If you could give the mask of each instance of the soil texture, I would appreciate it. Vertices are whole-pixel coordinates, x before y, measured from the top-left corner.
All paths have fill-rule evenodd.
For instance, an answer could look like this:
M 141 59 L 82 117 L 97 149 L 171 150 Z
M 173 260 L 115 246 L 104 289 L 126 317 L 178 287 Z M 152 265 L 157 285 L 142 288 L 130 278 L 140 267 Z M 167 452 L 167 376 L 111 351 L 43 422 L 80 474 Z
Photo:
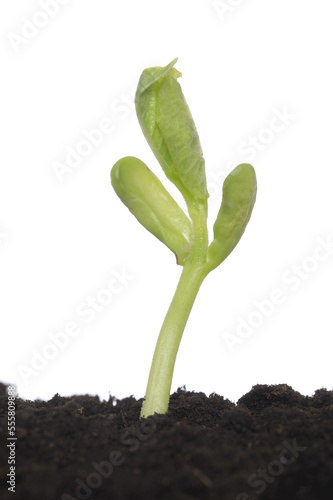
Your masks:
M 318 389 L 312 397 L 303 396 L 287 385 L 256 385 L 235 404 L 216 394 L 208 396 L 181 388 L 170 397 L 169 413 L 139 420 L 142 401 L 131 397 L 120 400 L 110 396 L 108 402 L 89 395 L 62 397 L 57 394 L 49 401 L 16 399 L 15 468 L 15 493 L 9 491 L 8 479 L 10 450 L 7 426 L 8 398 L 5 385 L 0 383 L 0 431 L 1 435 L 0 460 L 1 499 L 30 500 L 192 500 L 333 500 L 333 391 Z

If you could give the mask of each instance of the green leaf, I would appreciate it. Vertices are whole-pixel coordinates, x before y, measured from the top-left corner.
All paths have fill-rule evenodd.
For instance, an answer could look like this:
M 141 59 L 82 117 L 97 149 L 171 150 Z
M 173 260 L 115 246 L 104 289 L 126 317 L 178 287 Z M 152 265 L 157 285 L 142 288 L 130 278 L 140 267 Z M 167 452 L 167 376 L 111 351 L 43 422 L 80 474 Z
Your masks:
M 196 128 L 191 114 L 177 79 L 181 74 L 173 67 L 177 60 L 177 58 L 165 67 L 155 67 L 144 70 L 140 78 L 135 99 L 136 109 L 139 122 L 143 132 L 152 150 L 167 176 L 180 190 L 188 204 L 195 200 L 206 200 L 209 196 L 206 185 L 205 164 Z
M 114 189 L 119 197 L 141 224 L 175 253 L 179 266 L 183 264 L 190 249 L 191 227 L 191 223 L 183 211 L 154 174 L 142 161 L 134 157 L 125 157 L 118 161 L 113 167 L 111 171 L 111 182 Z
M 223 197 L 221 206 L 214 227 L 214 239 L 208 249 L 208 266 L 213 269 L 222 263 L 235 247 L 243 234 L 252 212 L 256 197 L 257 185 L 255 172 L 252 166 L 248 164 L 240 164 L 226 178 L 223 185 Z

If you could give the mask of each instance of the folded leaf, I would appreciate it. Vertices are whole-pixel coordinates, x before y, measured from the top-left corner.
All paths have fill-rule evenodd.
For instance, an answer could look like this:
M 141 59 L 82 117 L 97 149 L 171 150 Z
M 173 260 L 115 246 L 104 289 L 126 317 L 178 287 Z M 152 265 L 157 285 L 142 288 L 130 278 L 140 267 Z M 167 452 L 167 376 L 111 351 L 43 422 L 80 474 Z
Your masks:
M 167 246 L 171 250 L 175 253 L 178 265 L 183 265 L 185 259 L 190 249 L 191 223 L 183 211 L 154 174 L 142 161 L 134 157 L 125 157 L 117 162 L 113 167 L 111 171 L 111 181 L 114 189 L 119 197 L 127 207 L 143 226 Z
M 196 128 L 191 114 L 177 79 L 181 74 L 173 67 L 177 60 L 177 58 L 165 67 L 155 67 L 144 70 L 140 78 L 136 94 L 135 100 L 138 119 L 144 134 L 152 150 L 167 176 L 177 187 L 183 195 L 187 203 L 191 203 L 192 199 L 205 200 L 209 197 L 206 185 L 205 164 Z
M 210 245 L 208 251 L 208 264 L 211 270 L 221 264 L 224 259 L 228 256 L 238 243 L 243 233 L 250 218 L 256 197 L 257 185 L 255 172 L 252 166 L 248 164 L 240 164 L 226 178 L 223 185 L 223 197 L 221 206 L 214 227 L 214 240 Z

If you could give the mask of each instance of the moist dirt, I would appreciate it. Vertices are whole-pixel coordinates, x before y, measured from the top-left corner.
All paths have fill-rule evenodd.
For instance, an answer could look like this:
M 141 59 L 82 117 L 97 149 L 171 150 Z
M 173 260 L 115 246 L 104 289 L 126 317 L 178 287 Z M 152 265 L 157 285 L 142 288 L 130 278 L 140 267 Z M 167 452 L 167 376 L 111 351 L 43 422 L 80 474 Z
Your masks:
M 195 500 L 329 500 L 333 498 L 333 391 L 318 389 L 312 397 L 303 396 L 287 385 L 256 385 L 235 404 L 216 394 L 208 396 L 181 388 L 170 397 L 169 413 L 139 420 L 142 401 L 131 397 L 120 400 L 110 396 L 108 401 L 102 401 L 97 397 L 87 395 L 62 397 L 57 394 L 49 401 L 16 399 L 15 493 L 8 490 L 7 403 L 6 385 L 0 383 L 0 431 L 1 435 L 0 458 L 1 499 L 30 500 Z

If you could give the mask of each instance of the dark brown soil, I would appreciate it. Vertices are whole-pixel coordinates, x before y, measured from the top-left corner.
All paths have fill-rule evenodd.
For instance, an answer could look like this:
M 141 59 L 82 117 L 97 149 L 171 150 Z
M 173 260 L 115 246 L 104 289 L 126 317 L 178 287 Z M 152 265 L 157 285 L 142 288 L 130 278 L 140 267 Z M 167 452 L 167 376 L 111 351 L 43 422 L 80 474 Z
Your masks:
M 240 399 L 236 405 L 215 394 L 209 396 L 180 389 L 171 396 L 169 411 L 166 416 L 157 416 L 139 421 L 139 415 L 142 401 L 131 397 L 120 400 L 110 397 L 109 401 L 100 401 L 98 397 L 84 396 L 62 397 L 57 394 L 49 401 L 28 401 L 17 399 L 16 428 L 16 494 L 9 492 L 6 485 L 8 469 L 7 426 L 7 398 L 5 386 L 1 384 L 0 428 L 2 437 L 0 454 L 1 499 L 31 500 L 72 500 L 76 499 L 107 500 L 257 500 L 329 500 L 333 498 L 333 391 L 319 389 L 313 397 L 304 397 L 287 385 L 258 385 Z

